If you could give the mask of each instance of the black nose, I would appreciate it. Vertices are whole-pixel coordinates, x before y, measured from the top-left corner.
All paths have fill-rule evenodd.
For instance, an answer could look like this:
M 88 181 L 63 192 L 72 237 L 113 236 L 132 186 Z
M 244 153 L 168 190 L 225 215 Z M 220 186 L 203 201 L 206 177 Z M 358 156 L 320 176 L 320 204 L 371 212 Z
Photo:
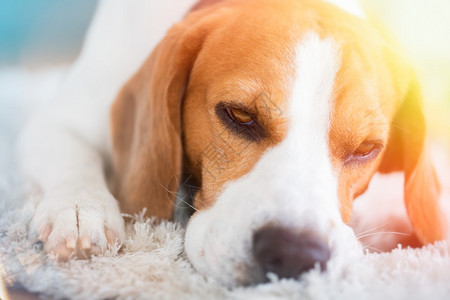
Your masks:
M 271 226 L 267 226 L 259 230 L 254 234 L 253 241 L 253 253 L 256 260 L 260 265 L 265 273 L 272 272 L 276 274 L 281 278 L 295 278 L 314 267 L 317 262 L 320 266 L 321 270 L 326 270 L 326 264 L 330 257 L 330 248 L 321 239 L 310 232 L 295 232 L 287 228 Z

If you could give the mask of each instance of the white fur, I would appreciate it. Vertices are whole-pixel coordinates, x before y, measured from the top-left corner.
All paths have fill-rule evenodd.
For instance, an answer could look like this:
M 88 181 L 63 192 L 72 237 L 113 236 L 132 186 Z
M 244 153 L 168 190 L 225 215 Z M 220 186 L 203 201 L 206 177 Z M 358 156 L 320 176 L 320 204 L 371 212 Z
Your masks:
M 22 135 L 20 143 L 21 161 L 24 171 L 42 191 L 43 195 L 32 223 L 31 233 L 39 232 L 47 225 L 51 225 L 53 230 L 46 245 L 50 251 L 69 236 L 78 237 L 88 236 L 97 246 L 104 248 L 106 244 L 105 229 L 112 229 L 122 240 L 124 236 L 123 221 L 116 201 L 108 190 L 104 172 L 109 162 L 108 129 L 109 125 L 109 108 L 117 93 L 126 80 L 133 74 L 173 23 L 180 19 L 196 0 L 144 1 L 132 1 L 108 0 L 101 3 L 88 35 L 82 52 L 62 87 L 54 103 L 35 117 L 29 124 Z
M 343 254 L 343 250 L 357 249 L 353 232 L 341 221 L 337 191 L 337 179 L 332 170 L 328 147 L 329 116 L 332 105 L 334 79 L 340 63 L 336 46 L 331 39 L 322 40 L 315 34 L 309 34 L 301 41 L 296 53 L 296 78 L 286 117 L 290 120 L 286 138 L 279 144 L 265 153 L 249 174 L 228 184 L 213 206 L 208 210 L 200 212 L 192 218 L 188 226 L 186 236 L 186 253 L 197 270 L 214 277 L 228 285 L 248 283 L 249 276 L 258 279 L 265 274 L 259 274 L 251 255 L 252 239 L 254 231 L 268 223 L 276 223 L 298 230 L 310 229 L 322 236 L 328 241 L 334 255 Z
M 349 13 L 359 17 L 361 18 L 365 18 L 365 14 L 358 0 L 325 0 L 325 1 L 335 5 Z

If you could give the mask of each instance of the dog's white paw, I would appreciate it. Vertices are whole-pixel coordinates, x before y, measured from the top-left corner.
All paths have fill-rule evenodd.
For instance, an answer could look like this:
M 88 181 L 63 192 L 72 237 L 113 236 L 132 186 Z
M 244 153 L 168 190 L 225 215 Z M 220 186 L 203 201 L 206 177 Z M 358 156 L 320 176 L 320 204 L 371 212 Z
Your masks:
M 31 232 L 39 235 L 39 239 L 44 243 L 44 248 L 47 252 L 57 255 L 59 260 L 66 260 L 70 257 L 87 258 L 93 255 L 97 255 L 107 248 L 108 244 L 113 244 L 117 241 L 121 242 L 125 239 L 124 222 L 116 201 L 107 191 L 92 191 L 80 190 L 70 191 L 65 190 L 46 195 L 38 205 L 33 219 L 31 223 Z

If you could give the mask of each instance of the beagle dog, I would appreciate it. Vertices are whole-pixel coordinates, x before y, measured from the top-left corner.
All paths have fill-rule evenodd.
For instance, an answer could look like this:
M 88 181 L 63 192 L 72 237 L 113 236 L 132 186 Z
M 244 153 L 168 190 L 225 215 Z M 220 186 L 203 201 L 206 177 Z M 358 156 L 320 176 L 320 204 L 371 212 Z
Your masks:
M 60 258 L 85 257 L 99 253 L 110 244 L 125 239 L 122 212 L 135 213 L 147 208 L 147 215 L 167 219 L 173 219 L 176 196 L 185 177 L 196 190 L 192 203 L 195 211 L 186 228 L 185 250 L 190 262 L 198 271 L 230 286 L 263 282 L 270 271 L 283 278 L 295 278 L 315 267 L 324 270 L 333 258 L 361 251 L 354 233 L 347 224 L 352 218 L 352 201 L 366 190 L 374 173 L 404 172 L 404 201 L 408 217 L 420 242 L 425 245 L 448 237 L 448 228 L 439 206 L 440 186 L 426 149 L 424 119 L 418 83 L 411 68 L 393 46 L 368 24 L 359 8 L 352 0 L 208 0 L 186 0 L 125 2 L 108 0 L 101 3 L 81 54 L 61 89 L 57 102 L 34 117 L 21 137 L 21 159 L 25 172 L 43 192 L 30 228 L 44 242 L 46 251 L 56 253 Z

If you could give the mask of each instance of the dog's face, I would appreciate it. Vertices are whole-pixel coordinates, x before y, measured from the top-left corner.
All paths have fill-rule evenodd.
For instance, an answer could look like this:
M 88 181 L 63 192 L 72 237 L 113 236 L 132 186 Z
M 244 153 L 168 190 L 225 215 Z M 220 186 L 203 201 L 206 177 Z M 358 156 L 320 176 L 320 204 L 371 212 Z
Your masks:
M 421 125 L 394 124 L 405 105 L 411 81 L 408 69 L 381 37 L 362 20 L 325 3 L 287 0 L 264 1 L 225 1 L 191 12 L 183 22 L 175 26 L 118 98 L 113 109 L 113 139 L 116 169 L 119 174 L 118 197 L 124 199 L 123 208 L 148 206 L 149 213 L 167 217 L 172 207 L 168 201 L 152 200 L 146 205 L 140 201 L 153 197 L 164 197 L 161 188 L 183 171 L 191 173 L 200 186 L 194 202 L 196 210 L 187 227 L 186 252 L 194 266 L 201 272 L 212 276 L 227 284 L 246 284 L 263 281 L 267 272 L 273 272 L 282 277 L 296 277 L 318 264 L 323 270 L 331 257 L 358 250 L 356 239 L 346 223 L 350 220 L 353 199 L 365 191 L 373 174 L 377 171 L 405 170 L 406 181 L 415 179 L 417 167 L 429 170 L 422 154 L 423 140 L 423 123 L 416 100 L 407 105 L 408 111 L 419 113 L 417 121 Z M 393 125 L 418 130 L 418 139 L 408 143 L 394 141 L 398 134 L 392 130 Z M 409 145 L 411 154 L 405 160 L 398 157 Z M 438 238 L 441 228 L 436 228 L 434 237 Z M 423 234 L 425 242 L 433 237 Z M 178 186 L 166 186 L 171 191 Z
M 338 252 L 339 247 L 353 247 L 351 232 L 344 223 L 350 220 L 352 198 L 364 190 L 379 163 L 386 145 L 396 97 L 390 71 L 384 59 L 380 43 L 368 43 L 367 37 L 351 31 L 352 39 L 338 36 L 333 37 L 333 32 L 315 31 L 313 26 L 318 20 L 305 20 L 305 14 L 301 7 L 289 6 L 276 9 L 254 8 L 251 15 L 244 14 L 247 10 L 236 12 L 228 18 L 233 20 L 219 32 L 209 36 L 197 58 L 192 71 L 183 109 L 184 144 L 189 163 L 201 177 L 202 187 L 197 194 L 194 202 L 198 211 L 192 218 L 187 229 L 186 250 L 191 260 L 198 269 L 221 278 L 233 278 L 240 283 L 262 278 L 262 269 L 255 252 L 255 234 L 259 231 L 262 239 L 273 239 L 266 229 L 272 227 L 300 234 L 308 232 L 316 242 L 324 244 L 313 250 L 318 257 Z M 351 20 L 353 27 L 362 22 Z M 259 17 L 269 24 L 258 22 Z M 250 25 L 242 28 L 242 22 Z

